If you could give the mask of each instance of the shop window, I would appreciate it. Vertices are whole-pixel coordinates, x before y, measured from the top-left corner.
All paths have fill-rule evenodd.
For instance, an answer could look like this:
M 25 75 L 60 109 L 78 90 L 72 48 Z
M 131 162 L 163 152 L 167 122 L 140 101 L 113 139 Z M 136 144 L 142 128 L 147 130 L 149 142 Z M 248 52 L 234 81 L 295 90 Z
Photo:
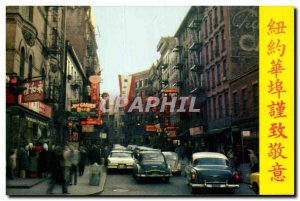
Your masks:
M 246 87 L 244 90 L 243 88 L 241 94 L 242 98 L 241 96 L 242 100 L 242 110 L 245 115 L 247 112 L 247 93 L 246 95 L 247 92 Z
M 222 104 L 222 95 L 219 95 L 218 98 L 218 108 L 219 112 L 218 110 L 219 116 L 219 118 L 222 118 L 223 117 Z

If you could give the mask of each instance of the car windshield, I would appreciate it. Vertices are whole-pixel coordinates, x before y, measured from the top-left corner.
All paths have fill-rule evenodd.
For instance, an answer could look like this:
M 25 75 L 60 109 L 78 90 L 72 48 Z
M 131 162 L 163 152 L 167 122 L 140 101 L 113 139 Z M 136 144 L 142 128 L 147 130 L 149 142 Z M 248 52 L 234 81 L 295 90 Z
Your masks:
M 220 158 L 197 158 L 199 159 L 195 159 L 193 163 L 194 166 L 201 165 L 199 166 L 204 165 L 223 165 L 228 166 L 229 164 L 227 160 Z
M 170 161 L 171 160 L 177 160 L 178 157 L 175 155 L 167 154 L 166 155 L 165 154 L 166 160 Z
M 144 162 L 151 161 L 158 161 L 163 162 L 164 160 L 164 158 L 162 154 L 156 153 L 146 153 L 148 154 L 143 154 L 142 159 Z
M 111 152 L 111 157 L 128 158 L 130 158 L 131 157 L 131 153 L 123 152 L 113 152 L 112 154 Z

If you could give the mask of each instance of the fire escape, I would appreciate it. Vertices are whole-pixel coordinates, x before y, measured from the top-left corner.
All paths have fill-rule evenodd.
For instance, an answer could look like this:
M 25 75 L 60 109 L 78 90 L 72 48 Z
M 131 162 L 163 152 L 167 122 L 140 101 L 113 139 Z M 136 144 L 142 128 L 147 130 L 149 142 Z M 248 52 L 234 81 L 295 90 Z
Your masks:
M 181 71 L 183 67 L 182 58 L 182 49 L 183 49 L 182 45 L 179 44 L 179 41 L 176 37 L 176 44 L 172 51 L 174 56 L 173 65 L 173 69 L 177 71 L 178 75 L 178 79 L 174 82 L 173 87 L 177 87 L 179 88 L 183 86 L 183 83 L 181 77 Z
M 189 25 L 188 28 L 190 36 L 189 50 L 190 54 L 190 58 L 189 62 L 190 68 L 189 67 L 191 80 L 190 81 L 190 90 L 189 94 L 192 96 L 196 96 L 196 102 L 195 104 L 196 108 L 200 109 L 200 113 L 194 114 L 189 114 L 191 119 L 190 123 L 190 127 L 195 127 L 206 124 L 204 120 L 206 107 L 206 93 L 204 81 L 204 74 L 203 76 L 204 69 L 202 55 L 202 48 L 203 44 L 202 44 L 200 32 L 202 23 L 201 12 L 201 8 L 197 7 L 196 14 L 194 18 Z
M 61 37 L 61 33 L 59 33 L 59 22 L 58 7 L 48 7 L 48 14 L 49 24 L 45 36 L 44 51 L 48 57 L 50 69 L 49 68 L 48 76 L 46 80 L 45 93 L 45 102 L 50 103 L 58 103 L 61 98 L 61 80 L 61 76 L 63 76 L 63 69 L 60 67 L 65 58 L 62 58 L 63 54 L 63 41 Z

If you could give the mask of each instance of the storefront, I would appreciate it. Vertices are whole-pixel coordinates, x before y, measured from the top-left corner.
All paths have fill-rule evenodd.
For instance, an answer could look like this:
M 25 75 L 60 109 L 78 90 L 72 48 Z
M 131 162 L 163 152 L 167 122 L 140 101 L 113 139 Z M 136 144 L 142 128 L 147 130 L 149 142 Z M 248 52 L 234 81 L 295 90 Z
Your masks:
M 11 105 L 7 105 L 6 110 L 6 138 L 7 150 L 12 149 L 24 147 L 30 143 L 34 144 L 48 142 L 46 143 L 51 144 L 52 138 L 51 121 L 52 111 L 51 107 L 41 102 L 37 102 L 21 103 L 21 96 L 19 96 L 18 104 Z

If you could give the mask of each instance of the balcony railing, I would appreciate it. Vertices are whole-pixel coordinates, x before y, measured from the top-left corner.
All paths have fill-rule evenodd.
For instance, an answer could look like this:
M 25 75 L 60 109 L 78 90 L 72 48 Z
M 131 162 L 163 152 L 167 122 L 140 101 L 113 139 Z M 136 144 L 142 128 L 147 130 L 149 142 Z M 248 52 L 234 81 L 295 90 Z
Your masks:
M 199 64 L 194 64 L 194 65 L 190 67 L 190 71 L 195 72 L 196 72 L 200 71 L 204 69 L 204 66 Z
M 193 42 L 192 42 L 189 48 L 190 51 L 200 51 L 201 50 L 203 45 L 202 42 L 199 42 L 195 41 Z
M 189 24 L 188 28 L 198 30 L 200 29 L 202 21 L 198 19 L 196 19 L 192 20 L 193 21 Z
M 183 82 L 179 81 L 175 82 L 173 85 L 174 87 L 178 87 L 183 86 Z
M 174 70 L 181 70 L 183 66 L 183 64 L 181 63 L 175 63 L 173 67 Z
M 168 84 L 168 80 L 166 79 L 164 79 L 160 82 L 165 85 Z
M 183 47 L 181 45 L 177 45 L 173 48 L 172 52 L 180 52 L 181 51 Z

